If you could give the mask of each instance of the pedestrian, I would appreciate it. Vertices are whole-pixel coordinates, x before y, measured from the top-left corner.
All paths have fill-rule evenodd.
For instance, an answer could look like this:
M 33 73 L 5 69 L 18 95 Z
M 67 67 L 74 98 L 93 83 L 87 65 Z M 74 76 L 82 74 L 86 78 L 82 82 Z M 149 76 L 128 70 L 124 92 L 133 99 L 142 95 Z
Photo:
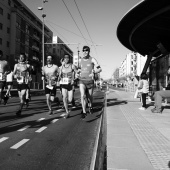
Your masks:
M 49 55 L 48 57 L 47 55 L 47 63 L 46 65 L 42 67 L 42 80 L 45 80 L 45 84 L 46 84 L 45 88 L 46 100 L 49 111 L 48 112 L 49 115 L 53 115 L 52 103 L 55 101 L 56 95 L 56 88 L 58 79 L 59 69 L 57 65 L 53 64 L 53 56 Z
M 64 58 L 62 65 L 60 69 L 59 80 L 60 78 L 60 85 L 61 85 L 63 101 L 66 113 L 65 114 L 64 118 L 68 118 L 69 116 L 69 112 L 70 112 L 68 108 L 68 103 L 73 103 L 74 84 L 74 74 L 77 70 L 77 68 L 70 62 L 70 58 L 68 54 L 66 54 L 65 53 Z
M 170 87 L 169 83 L 170 71 L 170 67 L 169 65 L 167 72 L 167 81 L 166 86 L 163 90 L 157 91 L 155 92 L 154 97 L 155 102 L 154 107 L 155 108 L 151 109 L 151 112 L 154 113 L 162 113 L 163 110 L 162 105 L 162 99 L 165 98 L 170 98 L 170 89 L 169 85 Z
M 86 101 L 88 102 L 89 112 L 91 115 L 93 112 L 93 105 L 92 107 L 93 99 L 94 81 L 94 75 L 95 73 L 99 73 L 102 71 L 101 68 L 96 59 L 90 56 L 90 49 L 88 46 L 84 46 L 82 50 L 83 54 L 83 58 L 80 59 L 79 64 L 79 70 L 77 73 L 77 77 L 79 77 L 79 85 L 81 97 L 82 108 L 81 117 L 83 119 L 87 116 L 86 109 Z
M 17 116 L 21 116 L 22 109 L 24 105 L 24 104 L 26 101 L 26 91 L 28 88 L 28 81 L 30 73 L 31 67 L 30 69 L 30 65 L 26 63 L 26 55 L 23 53 L 21 53 L 19 57 L 18 63 L 14 65 L 14 69 L 13 74 L 14 74 L 14 78 L 16 78 L 17 82 L 17 88 L 20 101 L 20 104 L 18 109 L 16 113 Z
M 3 57 L 3 53 L 0 49 L 0 105 L 3 97 L 2 98 L 2 94 L 6 85 L 6 77 L 10 72 L 10 68 L 8 63 Z
M 138 108 L 141 110 L 145 110 L 146 108 L 146 100 L 149 90 L 149 86 L 148 77 L 146 73 L 142 73 L 140 77 L 140 80 L 138 86 L 138 90 L 141 94 L 141 97 L 142 107 Z

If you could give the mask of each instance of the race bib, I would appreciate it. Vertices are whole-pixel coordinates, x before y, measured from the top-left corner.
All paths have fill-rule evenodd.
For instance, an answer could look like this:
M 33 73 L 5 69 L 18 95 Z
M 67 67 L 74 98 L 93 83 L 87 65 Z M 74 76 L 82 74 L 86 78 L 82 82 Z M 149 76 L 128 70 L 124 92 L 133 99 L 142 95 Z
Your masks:
M 24 78 L 25 77 L 21 76 L 17 78 L 17 82 L 20 83 L 24 83 Z
M 2 73 L 0 73 L 0 80 L 2 80 Z
M 69 79 L 67 78 L 62 78 L 60 82 L 60 84 L 69 84 Z

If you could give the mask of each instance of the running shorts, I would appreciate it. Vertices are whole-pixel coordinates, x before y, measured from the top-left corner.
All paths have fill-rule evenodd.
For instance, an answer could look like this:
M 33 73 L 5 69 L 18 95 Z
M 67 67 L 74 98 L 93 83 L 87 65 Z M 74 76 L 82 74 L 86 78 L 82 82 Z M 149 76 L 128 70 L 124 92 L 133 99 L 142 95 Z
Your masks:
M 73 85 L 69 83 L 70 84 L 63 84 L 59 85 L 61 86 L 61 88 L 67 89 L 69 91 L 73 90 Z
M 6 81 L 0 81 L 0 89 L 4 89 L 6 84 Z
M 13 85 L 13 82 L 6 82 L 7 87 L 9 85 Z
M 79 84 L 84 84 L 87 89 L 90 89 L 94 87 L 94 80 L 79 80 Z
M 48 89 L 50 88 L 45 87 L 45 94 L 50 94 L 52 96 L 56 96 L 56 86 L 53 86 L 53 89 Z
M 17 84 L 17 90 L 19 91 L 28 89 L 28 84 Z

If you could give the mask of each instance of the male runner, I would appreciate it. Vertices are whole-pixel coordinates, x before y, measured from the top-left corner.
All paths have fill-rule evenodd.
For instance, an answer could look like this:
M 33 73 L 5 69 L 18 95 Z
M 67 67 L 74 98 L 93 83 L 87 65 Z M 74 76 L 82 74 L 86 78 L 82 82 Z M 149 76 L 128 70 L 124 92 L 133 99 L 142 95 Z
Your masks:
M 28 89 L 28 81 L 30 73 L 30 69 L 31 69 L 30 65 L 26 63 L 26 57 L 24 53 L 21 53 L 19 57 L 19 62 L 16 64 L 15 64 L 13 73 L 15 78 L 17 79 L 17 87 L 18 93 L 20 100 L 20 105 L 16 113 L 17 116 L 21 116 L 22 109 L 24 104 L 26 100 L 25 98 L 26 94 L 26 90 Z
M 6 84 L 6 78 L 7 74 L 11 73 L 10 72 L 9 65 L 7 61 L 5 60 L 3 60 L 3 53 L 0 49 L 0 105 L 1 103 L 2 97 L 2 93 Z
M 57 65 L 53 64 L 53 57 L 51 56 L 47 56 L 47 66 L 46 64 L 43 68 L 42 66 L 42 80 L 45 80 L 46 87 L 45 88 L 46 100 L 49 111 L 48 114 L 51 115 L 53 114 L 52 106 L 51 106 L 55 99 L 56 94 L 56 90 L 57 80 L 59 72 L 59 69 Z
M 83 58 L 80 59 L 79 64 L 79 74 L 80 72 L 79 78 L 79 82 L 81 98 L 82 108 L 82 118 L 83 120 L 86 116 L 87 115 L 86 110 L 86 98 L 88 102 L 89 112 L 91 115 L 93 111 L 92 105 L 93 99 L 94 80 L 94 73 L 98 73 L 102 71 L 101 68 L 98 63 L 96 59 L 90 56 L 90 49 L 88 46 L 84 46 L 83 49 Z

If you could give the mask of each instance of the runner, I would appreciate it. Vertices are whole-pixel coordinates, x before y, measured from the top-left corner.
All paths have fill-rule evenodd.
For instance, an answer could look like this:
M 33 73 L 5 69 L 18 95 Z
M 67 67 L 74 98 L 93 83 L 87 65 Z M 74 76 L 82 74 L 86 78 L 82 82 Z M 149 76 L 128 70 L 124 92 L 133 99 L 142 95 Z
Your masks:
M 64 59 L 64 60 L 61 67 L 60 72 L 59 78 L 61 79 L 60 82 L 61 87 L 62 91 L 63 101 L 66 112 L 65 116 L 64 117 L 64 118 L 68 118 L 69 117 L 68 102 L 72 103 L 73 101 L 73 94 L 74 78 L 74 74 L 77 69 L 76 68 L 71 62 L 70 64 L 70 59 L 68 54 L 65 54 Z
M 13 73 L 11 70 L 10 73 L 7 75 L 6 80 L 7 90 L 5 95 L 4 96 L 4 105 L 6 105 L 8 101 L 9 98 L 11 98 L 11 90 L 13 83 Z
M 3 90 L 4 90 L 6 83 L 6 78 L 7 74 L 11 73 L 10 72 L 10 70 L 9 65 L 7 61 L 3 59 L 3 53 L 0 49 L 0 105 L 1 103 Z
M 13 73 L 15 78 L 17 79 L 17 87 L 18 93 L 20 100 L 20 105 L 16 113 L 17 116 L 21 116 L 22 109 L 25 101 L 26 101 L 25 97 L 26 95 L 26 91 L 28 88 L 28 82 L 29 76 L 27 75 L 30 75 L 30 65 L 26 63 L 26 57 L 24 53 L 21 53 L 19 57 L 19 63 L 15 64 Z
M 84 55 L 82 59 L 80 59 L 79 64 L 80 69 L 79 70 L 79 82 L 81 98 L 82 108 L 82 119 L 83 119 L 87 116 L 86 109 L 86 101 L 87 103 L 88 101 L 89 113 L 91 114 L 93 113 L 93 109 L 92 105 L 93 99 L 94 79 L 94 73 L 98 73 L 102 71 L 101 68 L 98 63 L 97 60 L 90 56 L 90 49 L 88 46 L 84 46 L 83 49 L 83 55 Z M 87 98 L 87 101 L 86 100 Z
M 25 62 L 30 65 L 30 71 L 28 77 L 28 87 L 26 91 L 26 99 L 25 103 L 28 108 L 29 105 L 30 100 L 31 102 L 31 94 L 30 90 L 32 81 L 32 75 L 35 74 L 36 74 L 35 71 L 34 66 L 30 64 L 30 61 L 28 60 Z
M 49 111 L 48 113 L 49 115 L 53 115 L 52 105 L 52 101 L 53 102 L 55 101 L 56 93 L 57 78 L 58 78 L 59 69 L 57 65 L 53 64 L 53 57 L 51 56 L 47 56 L 47 66 L 46 64 L 43 68 L 42 66 L 42 80 L 45 80 L 46 86 L 45 88 L 46 100 Z

